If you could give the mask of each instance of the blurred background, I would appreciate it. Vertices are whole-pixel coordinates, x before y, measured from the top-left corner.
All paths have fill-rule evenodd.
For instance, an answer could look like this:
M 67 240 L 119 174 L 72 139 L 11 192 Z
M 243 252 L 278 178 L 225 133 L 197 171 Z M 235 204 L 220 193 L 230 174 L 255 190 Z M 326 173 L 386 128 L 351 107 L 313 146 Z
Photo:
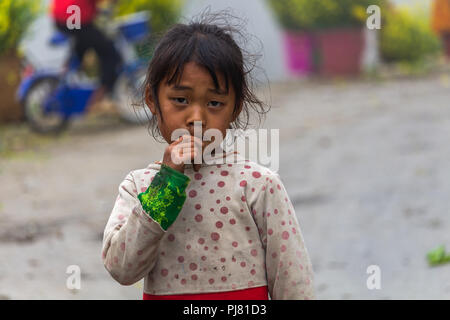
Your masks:
M 246 21 L 245 30 L 251 37 L 239 44 L 261 57 L 253 73 L 256 91 L 272 108 L 261 127 L 280 129 L 280 174 L 295 208 L 315 272 L 317 299 L 450 299 L 450 287 L 450 150 L 450 0 L 225 0 L 119 0 L 112 4 L 100 1 L 96 25 L 116 46 L 125 63 L 113 94 L 88 108 L 89 100 L 99 87 L 99 56 L 89 49 L 80 62 L 73 63 L 74 42 L 55 29 L 49 0 L 0 0 L 0 299 L 142 299 L 142 281 L 127 287 L 121 286 L 110 277 L 100 260 L 103 231 L 115 200 L 118 186 L 128 172 L 160 159 L 165 146 L 153 140 L 147 129 L 148 114 L 142 106 L 140 85 L 158 37 L 174 23 L 187 21 L 207 8 L 213 11 L 227 8 Z M 72 264 L 81 269 L 81 289 L 71 289 L 67 282 Z M 374 275 L 378 281 L 374 288 Z

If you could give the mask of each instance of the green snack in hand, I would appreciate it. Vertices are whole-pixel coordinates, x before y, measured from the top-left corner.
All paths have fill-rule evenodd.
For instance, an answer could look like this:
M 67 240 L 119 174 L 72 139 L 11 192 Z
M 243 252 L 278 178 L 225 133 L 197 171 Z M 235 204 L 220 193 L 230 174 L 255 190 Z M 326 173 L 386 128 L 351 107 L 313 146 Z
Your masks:
M 162 164 L 159 172 L 155 176 L 152 182 L 146 191 L 137 195 L 140 201 L 144 210 L 165 230 L 174 222 L 182 208 L 186 198 L 185 190 L 190 180 L 189 178 L 180 172 L 168 166 Z

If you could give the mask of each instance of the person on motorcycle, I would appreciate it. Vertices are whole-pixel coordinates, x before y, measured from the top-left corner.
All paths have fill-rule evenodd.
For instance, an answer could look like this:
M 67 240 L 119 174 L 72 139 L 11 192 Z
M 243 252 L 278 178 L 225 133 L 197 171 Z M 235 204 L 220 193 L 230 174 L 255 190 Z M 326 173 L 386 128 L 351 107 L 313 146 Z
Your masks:
M 122 63 L 122 58 L 111 40 L 101 31 L 95 26 L 94 21 L 98 12 L 97 5 L 103 0 L 52 0 L 51 7 L 51 14 L 57 29 L 70 37 L 74 39 L 74 49 L 77 58 L 82 61 L 84 55 L 88 49 L 93 49 L 97 56 L 100 63 L 100 78 L 101 86 L 93 94 L 89 101 L 88 110 L 92 111 L 94 105 L 101 101 L 112 93 L 116 81 L 119 75 L 119 70 Z M 69 7 L 74 5 L 78 6 L 80 15 L 79 20 L 80 24 L 79 28 L 70 28 L 68 21 L 72 17 L 73 13 Z M 110 3 L 115 4 L 118 0 L 109 0 Z

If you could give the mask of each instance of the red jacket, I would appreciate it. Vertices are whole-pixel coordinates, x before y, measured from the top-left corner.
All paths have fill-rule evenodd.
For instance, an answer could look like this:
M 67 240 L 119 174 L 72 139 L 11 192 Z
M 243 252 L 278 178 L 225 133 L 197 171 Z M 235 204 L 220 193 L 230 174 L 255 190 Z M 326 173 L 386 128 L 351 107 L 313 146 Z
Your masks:
M 70 9 L 68 14 L 67 10 L 70 5 L 77 5 L 80 9 L 80 20 L 81 24 L 85 24 L 89 23 L 93 21 L 96 15 L 97 11 L 97 3 L 101 0 L 52 0 L 51 8 L 51 12 L 52 16 L 57 22 L 64 23 L 66 22 L 68 18 L 75 13 Z

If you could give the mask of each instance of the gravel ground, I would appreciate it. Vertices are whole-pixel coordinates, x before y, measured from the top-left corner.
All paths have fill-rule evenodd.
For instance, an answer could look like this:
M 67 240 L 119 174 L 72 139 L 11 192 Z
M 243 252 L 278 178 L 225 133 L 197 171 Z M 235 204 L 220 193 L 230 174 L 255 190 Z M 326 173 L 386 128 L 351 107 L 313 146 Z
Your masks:
M 401 79 L 385 81 L 316 82 L 296 81 L 272 84 L 272 108 L 263 127 L 280 129 L 280 175 L 293 202 L 314 267 L 316 292 L 318 299 L 450 299 L 450 264 L 432 268 L 427 265 L 426 253 L 440 244 L 450 245 L 450 214 L 448 196 L 450 192 L 450 75 L 443 73 L 416 79 Z M 0 299 L 142 299 L 142 281 L 127 287 L 116 284 L 104 268 L 100 258 L 103 230 L 115 200 L 118 185 L 130 170 L 143 167 L 161 157 L 164 145 L 154 142 L 144 127 L 125 126 L 113 117 L 96 124 L 78 120 L 63 137 L 42 146 L 26 156 L 19 155 L 0 159 Z M 69 290 L 65 284 L 68 278 L 67 267 L 78 265 L 81 271 L 81 289 Z M 371 264 L 380 267 L 381 289 L 367 289 L 367 269 Z

